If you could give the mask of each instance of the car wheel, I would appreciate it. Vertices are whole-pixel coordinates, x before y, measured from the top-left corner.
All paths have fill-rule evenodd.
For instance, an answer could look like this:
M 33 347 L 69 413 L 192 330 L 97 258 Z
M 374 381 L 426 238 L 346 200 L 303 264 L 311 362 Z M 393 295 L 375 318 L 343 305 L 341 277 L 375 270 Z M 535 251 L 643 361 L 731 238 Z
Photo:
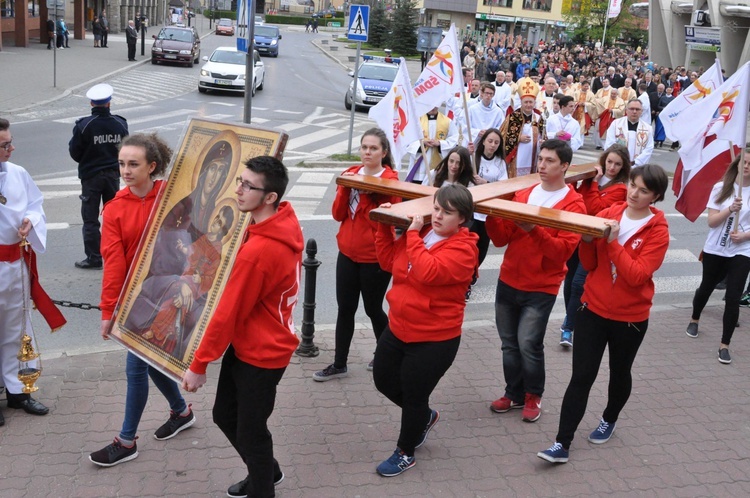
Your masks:
M 151 62 L 154 66 L 155 65 L 157 64 L 157 60 L 153 58 L 152 57 Z
M 351 110 L 351 100 L 345 95 L 344 103 L 346 110 Z
M 188 62 L 187 67 L 192 68 L 194 66 L 194 62 L 192 60 Z
M 206 93 L 207 91 L 207 89 L 202 87 L 198 87 L 198 91 L 201 93 Z
M 263 76 L 260 84 L 257 89 L 258 90 L 263 90 L 264 84 L 264 76 Z

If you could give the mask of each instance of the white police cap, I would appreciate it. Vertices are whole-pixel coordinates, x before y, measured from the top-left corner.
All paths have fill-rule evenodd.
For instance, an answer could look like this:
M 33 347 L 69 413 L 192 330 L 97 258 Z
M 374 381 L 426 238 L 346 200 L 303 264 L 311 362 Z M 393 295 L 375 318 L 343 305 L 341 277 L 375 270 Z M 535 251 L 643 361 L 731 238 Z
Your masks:
M 105 104 L 110 101 L 114 91 L 112 86 L 105 83 L 101 83 L 94 86 L 86 92 L 86 97 L 89 98 L 94 105 L 100 105 Z

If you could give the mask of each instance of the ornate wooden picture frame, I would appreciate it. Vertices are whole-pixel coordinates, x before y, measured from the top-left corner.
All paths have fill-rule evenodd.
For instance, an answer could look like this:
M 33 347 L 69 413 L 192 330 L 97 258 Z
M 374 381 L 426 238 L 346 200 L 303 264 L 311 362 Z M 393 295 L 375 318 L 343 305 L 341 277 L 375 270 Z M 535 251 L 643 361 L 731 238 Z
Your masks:
M 168 178 L 164 183 L 151 215 L 113 316 L 110 336 L 151 365 L 178 381 L 189 366 L 228 278 L 245 229 L 251 219 L 237 208 L 235 180 L 240 174 L 247 159 L 267 154 L 281 159 L 288 137 L 285 133 L 238 124 L 192 119 L 188 124 Z

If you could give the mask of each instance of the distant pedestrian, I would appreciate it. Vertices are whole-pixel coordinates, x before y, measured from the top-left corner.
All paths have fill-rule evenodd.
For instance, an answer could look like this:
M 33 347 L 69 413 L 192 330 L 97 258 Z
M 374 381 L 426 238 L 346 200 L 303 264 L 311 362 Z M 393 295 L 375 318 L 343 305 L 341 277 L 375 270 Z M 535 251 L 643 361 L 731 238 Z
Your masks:
M 59 49 L 65 49 L 65 27 L 64 22 L 61 18 L 56 21 L 56 47 Z
M 102 25 L 99 17 L 95 17 L 92 23 L 92 30 L 94 37 L 94 48 L 100 48 L 102 39 Z
M 669 245 L 669 228 L 663 212 L 653 207 L 653 203 L 663 200 L 668 184 L 668 177 L 661 167 L 651 164 L 631 169 L 627 191 L 627 200 L 613 205 L 597 214 L 611 228 L 608 237 L 594 239 L 587 235 L 583 236 L 579 251 L 581 263 L 589 272 L 584 286 L 583 303 L 576 320 L 576 345 L 573 351 L 572 375 L 562 402 L 558 432 L 554 444 L 546 450 L 537 453 L 538 457 L 553 463 L 568 462 L 570 445 L 585 412 L 591 388 L 598 375 L 605 349 L 609 348 L 609 380 L 607 405 L 598 426 L 588 437 L 590 443 L 605 444 L 612 436 L 619 416 L 629 398 L 632 388 L 632 366 L 647 330 L 654 292 L 653 275 L 661 266 Z
M 318 33 L 318 20 L 316 19 L 314 19 L 312 25 L 312 32 L 314 33 Z
M 108 19 L 106 15 L 106 10 L 102 10 L 100 17 L 100 22 L 102 30 L 101 47 L 108 48 L 108 35 L 110 28 Z
M 99 217 L 100 207 L 114 197 L 119 188 L 118 148 L 123 138 L 128 135 L 128 125 L 123 117 L 111 114 L 110 103 L 114 88 L 107 84 L 98 84 L 91 88 L 85 96 L 91 100 L 91 116 L 77 119 L 69 145 L 69 152 L 72 159 L 78 163 L 78 176 L 81 180 L 82 192 L 80 198 L 82 203 L 81 212 L 83 223 L 82 232 L 86 258 L 75 263 L 76 268 L 87 269 L 102 269 L 102 256 L 100 250 L 101 239 Z
M 51 19 L 46 20 L 46 26 L 48 37 L 48 41 L 47 50 L 51 50 L 55 44 L 55 22 Z
M 306 33 L 310 32 L 312 25 L 312 20 L 309 19 L 306 24 Z
M 134 263 L 138 244 L 146 228 L 146 222 L 157 198 L 162 180 L 155 179 L 164 174 L 169 163 L 172 151 L 162 139 L 155 135 L 136 134 L 125 139 L 119 153 L 119 168 L 126 185 L 104 209 L 102 215 L 104 226 L 102 244 L 105 263 L 100 305 L 102 318 L 100 332 L 103 339 L 108 341 L 115 305 L 125 284 L 128 271 Z M 125 401 L 125 411 L 121 431 L 111 444 L 89 455 L 90 462 L 100 466 L 109 467 L 132 460 L 138 456 L 136 441 L 137 429 L 148 400 L 149 376 L 170 405 L 170 418 L 153 433 L 157 440 L 169 439 L 193 425 L 196 419 L 189 405 L 185 401 L 176 382 L 131 352 L 127 352 L 126 364 L 127 387 Z
M 126 29 L 126 38 L 128 53 L 128 61 L 136 61 L 135 57 L 137 40 L 137 30 L 136 32 L 134 21 L 130 20 Z
M 64 19 L 60 18 L 60 25 L 63 33 L 64 39 L 64 47 L 66 48 L 70 48 L 69 45 L 69 29 L 68 29 Z

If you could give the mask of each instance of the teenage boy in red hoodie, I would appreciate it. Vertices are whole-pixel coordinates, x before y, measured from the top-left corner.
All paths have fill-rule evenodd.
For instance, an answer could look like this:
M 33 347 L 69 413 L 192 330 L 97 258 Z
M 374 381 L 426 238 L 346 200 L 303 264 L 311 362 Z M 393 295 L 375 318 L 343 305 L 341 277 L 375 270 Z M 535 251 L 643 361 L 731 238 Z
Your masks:
M 267 155 L 247 160 L 247 167 L 237 179 L 237 200 L 240 212 L 250 212 L 252 220 L 246 231 L 225 289 L 191 363 L 183 378 L 182 388 L 192 393 L 205 384 L 207 364 L 223 355 L 212 418 L 240 455 L 247 467 L 248 477 L 227 489 L 229 497 L 274 497 L 274 487 L 284 476 L 273 456 L 273 442 L 267 424 L 275 403 L 276 388 L 299 342 L 293 328 L 292 313 L 297 300 L 303 245 L 302 231 L 292 206 L 287 202 L 280 202 L 288 183 L 287 170 L 279 160 Z
M 496 247 L 507 246 L 500 272 L 495 301 L 496 323 L 502 344 L 503 369 L 506 383 L 505 394 L 491 404 L 491 410 L 500 413 L 522 408 L 522 420 L 533 423 L 541 416 L 541 402 L 545 381 L 543 342 L 549 317 L 566 271 L 566 262 L 578 245 L 581 235 L 526 223 L 521 223 L 490 217 L 486 223 L 487 233 Z M 564 177 L 572 159 L 572 149 L 568 143 L 558 139 L 551 139 L 542 143 L 537 166 L 541 184 L 516 192 L 513 201 L 584 214 L 586 210 L 583 200 L 573 187 L 565 183 Z

